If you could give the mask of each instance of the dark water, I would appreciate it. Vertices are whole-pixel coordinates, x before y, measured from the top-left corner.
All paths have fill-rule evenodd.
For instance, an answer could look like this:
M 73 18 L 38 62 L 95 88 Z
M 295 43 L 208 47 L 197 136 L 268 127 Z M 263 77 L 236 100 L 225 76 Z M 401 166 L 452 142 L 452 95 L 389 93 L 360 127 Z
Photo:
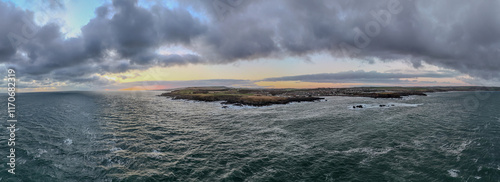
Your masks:
M 23 93 L 18 96 L 17 109 L 19 116 L 16 151 L 17 157 L 16 175 L 7 174 L 7 157 L 2 157 L 1 181 L 162 181 L 500 181 L 500 92 L 467 92 L 433 93 L 426 97 L 415 97 L 404 100 L 336 97 L 329 97 L 327 102 L 303 103 L 256 108 L 247 107 L 222 109 L 219 103 L 206 103 L 172 100 L 156 96 L 159 92 L 67 92 L 63 93 Z M 2 114 L 3 131 L 1 135 L 0 156 L 8 156 L 6 115 Z M 354 104 L 365 104 L 366 109 L 350 109 Z M 389 108 L 379 108 L 379 104 L 395 105 Z M 3 100 L 0 109 L 6 112 L 6 104 Z

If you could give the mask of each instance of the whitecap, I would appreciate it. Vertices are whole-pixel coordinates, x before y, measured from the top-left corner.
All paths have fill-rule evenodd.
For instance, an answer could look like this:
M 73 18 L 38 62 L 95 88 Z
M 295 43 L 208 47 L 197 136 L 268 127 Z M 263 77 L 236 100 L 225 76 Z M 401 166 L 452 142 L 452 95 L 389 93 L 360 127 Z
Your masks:
M 112 152 L 117 151 L 121 151 L 122 149 L 121 148 L 113 147 L 113 148 L 109 150 Z
M 377 155 L 381 155 L 386 154 L 394 149 L 390 147 L 381 149 L 377 149 L 365 147 L 363 148 L 355 148 L 344 151 L 332 151 L 331 153 L 351 154 L 352 153 L 365 153 L 371 156 Z
M 417 107 L 423 105 L 422 103 L 417 104 L 399 103 L 383 103 L 379 104 L 355 104 L 351 106 L 349 106 L 349 109 L 363 109 L 380 108 L 384 108 L 401 107 Z M 362 108 L 358 108 L 358 106 L 362 106 Z
M 153 158 L 160 159 L 162 158 L 162 153 L 157 150 L 153 150 L 149 155 L 148 153 L 148 156 Z
M 458 177 L 458 173 L 461 171 L 455 169 L 451 169 L 447 171 L 451 177 L 456 177 L 454 178 Z
M 469 140 L 466 141 L 462 141 L 462 142 L 459 146 L 458 145 L 455 149 L 453 145 L 450 146 L 447 151 L 450 153 L 454 154 L 459 155 L 466 149 L 467 149 L 467 145 L 468 146 L 473 142 Z
M 402 96 L 402 100 L 414 100 L 415 98 L 415 96 Z
M 37 149 L 38 153 L 34 156 L 36 157 L 40 157 L 42 154 L 47 153 L 47 150 L 41 149 Z
M 69 145 L 73 144 L 72 143 L 72 139 L 66 138 L 68 139 L 64 140 L 64 144 Z

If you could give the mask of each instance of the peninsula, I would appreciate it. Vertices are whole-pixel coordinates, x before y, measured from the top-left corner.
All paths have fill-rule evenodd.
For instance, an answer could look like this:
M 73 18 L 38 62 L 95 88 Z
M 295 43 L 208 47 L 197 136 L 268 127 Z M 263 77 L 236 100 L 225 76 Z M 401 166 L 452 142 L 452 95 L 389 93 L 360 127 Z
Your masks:
M 473 86 L 469 87 L 365 87 L 343 88 L 326 88 L 304 89 L 270 89 L 248 88 L 213 87 L 192 87 L 170 90 L 164 93 L 159 96 L 165 96 L 174 99 L 180 99 L 211 102 L 216 101 L 222 101 L 221 104 L 226 105 L 230 104 L 238 106 L 248 105 L 249 106 L 266 106 L 276 104 L 287 104 L 291 102 L 310 102 L 322 100 L 322 96 L 337 96 L 360 97 L 383 98 L 400 98 L 411 95 L 426 96 L 426 93 L 435 92 L 460 91 L 500 91 L 500 87 L 480 87 Z

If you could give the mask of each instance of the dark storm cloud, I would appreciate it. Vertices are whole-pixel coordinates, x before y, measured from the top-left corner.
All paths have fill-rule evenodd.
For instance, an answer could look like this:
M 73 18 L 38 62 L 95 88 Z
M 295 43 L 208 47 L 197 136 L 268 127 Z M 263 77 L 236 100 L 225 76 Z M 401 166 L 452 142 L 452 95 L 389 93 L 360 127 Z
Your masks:
M 329 83 L 375 83 L 389 83 L 405 81 L 400 79 L 425 78 L 446 78 L 455 77 L 459 75 L 458 73 L 448 71 L 436 72 L 431 72 L 411 74 L 403 73 L 384 73 L 373 71 L 367 72 L 360 70 L 356 71 L 351 71 L 335 73 L 331 73 L 315 74 L 306 75 L 288 76 L 282 77 L 268 78 L 261 81 L 299 81 L 306 82 Z
M 198 19 L 193 18 L 187 10 L 181 9 L 168 9 L 157 5 L 148 10 L 137 6 L 137 1 L 116 1 L 110 6 L 105 5 L 94 10 L 97 16 L 81 29 L 82 35 L 76 38 L 65 39 L 60 26 L 54 23 L 50 23 L 40 27 L 33 24 L 33 13 L 16 8 L 11 4 L 0 2 L 1 23 L 0 34 L 0 60 L 16 68 L 22 73 L 28 75 L 38 75 L 34 78 L 42 79 L 49 77 L 59 80 L 77 79 L 82 80 L 94 73 L 114 73 L 127 71 L 131 69 L 146 69 L 152 66 L 167 66 L 204 63 L 204 62 L 197 54 L 158 54 L 156 50 L 161 46 L 176 45 L 188 45 L 196 37 L 207 29 Z M 114 13 L 112 17 L 108 18 L 111 8 Z M 115 55 L 110 57 L 108 53 L 113 50 Z M 31 34 L 26 35 L 25 31 Z
M 16 35 L 11 32 L 20 32 L 23 28 L 23 24 L 20 22 L 25 22 L 33 18 L 33 12 L 25 11 L 19 10 L 21 9 L 16 9 L 12 3 L 5 3 L 0 1 L 0 58 L 0 62 L 4 62 L 9 60 L 15 55 L 17 50 L 15 46 L 11 44 L 10 39 L 13 39 Z
M 198 51 L 208 56 L 213 56 L 219 60 L 232 61 L 240 59 L 251 59 L 279 55 L 305 55 L 316 52 L 327 51 L 338 57 L 347 56 L 370 60 L 377 58 L 388 61 L 401 59 L 411 61 L 417 68 L 424 61 L 430 64 L 451 68 L 469 74 L 486 78 L 494 78 L 499 76 L 500 64 L 500 13 L 496 10 L 500 5 L 500 1 L 468 1 L 464 0 L 456 1 L 416 1 L 400 0 L 370 1 L 366 0 L 356 1 L 341 0 L 337 1 L 327 1 L 274 0 L 272 1 L 246 1 L 235 7 L 229 6 L 221 9 L 213 8 L 214 4 L 205 1 L 195 7 L 204 7 L 215 22 L 204 37 L 203 47 L 198 47 Z M 215 0 L 219 2 L 226 2 L 222 0 Z
M 94 73 L 118 73 L 133 69 L 144 69 L 154 66 L 169 66 L 189 64 L 220 64 L 262 58 L 280 58 L 290 56 L 306 56 L 313 53 L 328 52 L 336 58 L 345 56 L 367 60 L 379 59 L 385 61 L 402 60 L 411 62 L 417 67 L 424 61 L 431 64 L 448 68 L 483 78 L 498 78 L 500 67 L 500 14 L 497 10 L 500 5 L 500 1 L 488 1 L 484 0 L 472 1 L 465 0 L 421 1 L 397 0 L 375 1 L 364 0 L 356 1 L 340 0 L 336 1 L 322 0 L 311 1 L 295 0 L 252 1 L 244 0 L 179 1 L 179 8 L 167 8 L 158 4 L 148 8 L 139 7 L 136 0 L 120 0 L 100 7 L 95 10 L 96 17 L 90 20 L 81 30 L 80 37 L 65 39 L 60 26 L 52 23 L 41 26 L 32 26 L 33 13 L 16 8 L 11 4 L 0 2 L 0 61 L 11 65 L 28 75 L 33 75 L 40 79 L 47 77 L 62 79 L 66 76 L 87 78 Z M 156 51 L 163 46 L 182 46 L 194 53 L 162 55 Z M 25 39 L 11 46 L 12 32 Z M 23 30 L 35 30 L 36 35 L 23 36 Z M 59 1 L 50 1 L 56 8 Z

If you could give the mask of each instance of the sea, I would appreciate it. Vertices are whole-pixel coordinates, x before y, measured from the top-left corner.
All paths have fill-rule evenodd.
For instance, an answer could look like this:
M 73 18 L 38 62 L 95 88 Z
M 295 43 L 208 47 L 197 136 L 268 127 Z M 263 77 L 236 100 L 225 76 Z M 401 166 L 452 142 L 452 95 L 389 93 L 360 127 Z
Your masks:
M 412 96 L 401 99 L 379 99 L 355 97 L 327 97 L 320 102 L 306 102 L 260 107 L 245 107 L 233 106 L 222 108 L 220 102 L 200 102 L 170 99 L 158 96 L 161 92 L 154 91 L 136 92 L 68 92 L 18 93 L 15 100 L 17 119 L 15 134 L 15 174 L 8 173 L 10 148 L 7 142 L 10 136 L 7 120 L 7 94 L 0 95 L 3 102 L 0 106 L 2 128 L 0 134 L 0 159 L 1 163 L 0 181 L 82 182 L 141 181 L 222 181 L 226 182 L 253 181 L 297 182 L 338 181 L 500 181 L 500 92 L 460 92 L 430 93 L 426 96 Z M 360 104 L 364 108 L 352 108 Z

